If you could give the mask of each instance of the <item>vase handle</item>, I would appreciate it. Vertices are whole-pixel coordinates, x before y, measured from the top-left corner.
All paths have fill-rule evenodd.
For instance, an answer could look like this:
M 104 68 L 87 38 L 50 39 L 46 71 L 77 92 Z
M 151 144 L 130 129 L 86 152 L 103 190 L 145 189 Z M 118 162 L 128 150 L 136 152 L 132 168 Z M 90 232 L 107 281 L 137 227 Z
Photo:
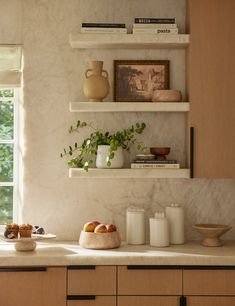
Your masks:
M 108 72 L 106 70 L 102 70 L 102 74 L 104 74 L 104 76 L 107 80 L 108 78 Z
M 88 78 L 88 76 L 89 78 L 88 73 L 94 71 L 91 69 L 87 69 L 85 72 L 85 77 Z

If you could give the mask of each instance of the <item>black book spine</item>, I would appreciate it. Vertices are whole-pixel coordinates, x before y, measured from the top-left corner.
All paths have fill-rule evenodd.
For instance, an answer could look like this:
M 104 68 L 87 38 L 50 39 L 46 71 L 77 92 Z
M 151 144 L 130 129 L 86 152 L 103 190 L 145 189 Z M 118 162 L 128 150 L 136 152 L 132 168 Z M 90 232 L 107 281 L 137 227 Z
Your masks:
M 115 24 L 109 23 L 82 23 L 82 27 L 91 28 L 95 27 L 96 28 L 125 28 L 125 24 L 113 23 Z
M 146 24 L 174 24 L 175 22 L 175 18 L 135 18 L 135 23 Z

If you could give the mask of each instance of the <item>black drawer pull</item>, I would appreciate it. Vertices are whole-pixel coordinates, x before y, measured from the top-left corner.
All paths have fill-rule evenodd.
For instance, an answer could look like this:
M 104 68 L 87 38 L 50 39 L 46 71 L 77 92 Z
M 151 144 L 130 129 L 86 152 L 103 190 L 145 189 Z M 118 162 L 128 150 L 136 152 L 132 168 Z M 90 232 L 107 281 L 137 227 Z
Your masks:
M 43 272 L 47 271 L 47 268 L 45 267 L 18 267 L 10 268 L 12 267 L 8 267 L 4 268 L 0 268 L 0 272 Z
M 67 300 L 95 300 L 96 298 L 96 296 L 94 295 L 68 295 L 67 298 Z
M 67 269 L 70 270 L 95 270 L 96 268 L 96 266 L 94 265 L 70 265 L 72 266 L 68 266 Z
M 128 265 L 127 268 L 129 270 L 166 270 L 170 269 L 171 270 L 176 269 L 180 269 L 183 267 L 177 266 L 164 266 L 160 265 L 162 266 L 154 265 Z

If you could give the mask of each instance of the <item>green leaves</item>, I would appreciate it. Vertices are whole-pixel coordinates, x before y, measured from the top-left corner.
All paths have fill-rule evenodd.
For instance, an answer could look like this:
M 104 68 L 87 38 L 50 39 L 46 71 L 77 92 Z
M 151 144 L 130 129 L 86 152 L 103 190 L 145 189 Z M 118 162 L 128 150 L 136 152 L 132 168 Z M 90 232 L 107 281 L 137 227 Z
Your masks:
M 75 127 L 71 126 L 69 129 L 69 133 L 78 132 L 80 128 L 89 127 L 94 131 L 88 137 L 84 139 L 80 147 L 76 141 L 73 146 L 69 146 L 68 149 L 64 149 L 63 153 L 59 154 L 61 158 L 67 155 L 72 156 L 76 152 L 77 155 L 72 159 L 68 161 L 68 167 L 77 167 L 82 168 L 86 171 L 88 171 L 89 167 L 94 161 L 90 158 L 97 155 L 98 145 L 110 145 L 110 153 L 107 160 L 107 166 L 111 167 L 111 163 L 115 156 L 115 151 L 120 147 L 121 147 L 128 152 L 130 152 L 130 145 L 137 143 L 136 134 L 142 134 L 146 126 L 144 122 L 140 123 L 138 122 L 130 127 L 121 131 L 111 134 L 107 131 L 103 132 L 95 128 L 90 124 L 77 120 Z M 139 151 L 143 149 L 142 143 L 138 142 L 137 148 Z

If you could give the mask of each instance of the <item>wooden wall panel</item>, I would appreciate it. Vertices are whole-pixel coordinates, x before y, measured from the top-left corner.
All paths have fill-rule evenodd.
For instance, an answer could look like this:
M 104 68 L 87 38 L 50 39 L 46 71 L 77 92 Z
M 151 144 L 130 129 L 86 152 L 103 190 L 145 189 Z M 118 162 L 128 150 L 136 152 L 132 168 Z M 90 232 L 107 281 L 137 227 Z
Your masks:
M 188 0 L 188 14 L 191 39 L 191 44 L 188 53 L 187 73 L 188 77 L 189 93 L 189 98 L 191 102 L 191 111 L 189 115 L 189 125 L 195 127 L 195 177 L 216 178 L 235 178 L 235 55 L 235 33 L 234 29 L 235 11 L 235 0 Z

